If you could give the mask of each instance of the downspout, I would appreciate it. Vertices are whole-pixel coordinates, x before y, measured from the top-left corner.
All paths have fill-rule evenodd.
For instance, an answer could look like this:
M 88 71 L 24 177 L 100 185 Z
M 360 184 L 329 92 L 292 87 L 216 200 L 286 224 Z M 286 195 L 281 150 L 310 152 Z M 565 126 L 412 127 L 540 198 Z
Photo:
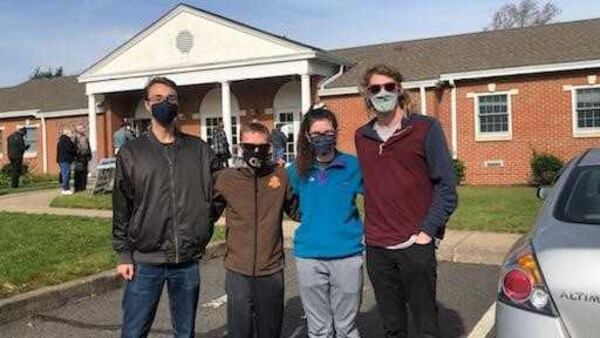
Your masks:
M 344 71 L 344 65 L 340 65 L 339 67 L 339 71 L 335 74 L 328 78 L 323 81 L 319 87 L 320 92 L 321 91 L 324 90 L 326 86 L 340 78 L 343 75 Z
M 451 129 L 452 151 L 452 155 L 453 159 L 457 159 L 457 146 L 458 142 L 457 119 L 457 91 L 456 84 L 454 79 L 450 79 L 448 84 L 452 87 L 451 90 Z
M 43 173 L 46 174 L 48 173 L 48 166 L 47 145 L 47 133 L 46 118 L 42 115 L 40 115 L 42 127 L 42 132 L 43 162 Z

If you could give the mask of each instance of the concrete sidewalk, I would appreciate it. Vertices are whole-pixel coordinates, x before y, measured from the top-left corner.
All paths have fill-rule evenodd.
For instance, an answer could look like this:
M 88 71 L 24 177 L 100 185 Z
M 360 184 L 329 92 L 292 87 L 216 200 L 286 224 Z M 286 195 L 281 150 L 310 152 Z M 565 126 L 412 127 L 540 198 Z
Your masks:
M 497 233 L 470 231 L 447 230 L 444 239 L 441 243 L 437 251 L 438 260 L 462 263 L 486 264 L 491 265 L 501 265 L 505 256 L 516 241 L 524 235 L 517 234 Z M 292 247 L 292 242 L 293 234 L 298 225 L 297 223 L 290 221 L 285 221 L 283 229 L 287 247 Z
M 60 190 L 56 189 L 52 189 L 50 190 L 45 190 L 28 192 L 15 194 L 11 194 L 0 196 L 0 211 L 37 214 L 70 215 L 75 216 L 112 218 L 112 211 L 108 210 L 95 210 L 81 209 L 59 208 L 52 208 L 49 206 L 51 201 L 56 197 L 60 195 Z

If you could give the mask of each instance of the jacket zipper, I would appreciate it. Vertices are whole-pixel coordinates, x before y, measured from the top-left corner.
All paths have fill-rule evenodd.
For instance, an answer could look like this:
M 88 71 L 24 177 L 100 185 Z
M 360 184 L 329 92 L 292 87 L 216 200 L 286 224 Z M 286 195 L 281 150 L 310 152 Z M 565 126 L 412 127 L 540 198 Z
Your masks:
M 253 276 L 256 276 L 257 258 L 257 244 L 258 222 L 258 209 L 259 211 L 258 204 L 258 178 L 255 172 L 254 177 L 254 181 L 255 203 L 255 214 L 254 235 L 254 253 L 253 272 Z
M 403 134 L 412 128 L 412 126 L 408 126 L 407 128 L 403 129 L 398 132 L 394 134 L 384 142 L 380 144 L 379 145 L 379 155 L 382 155 L 383 153 L 384 148 L 387 144 L 393 137 L 397 137 Z
M 175 194 L 174 169 L 174 159 L 176 155 L 176 146 L 174 143 L 174 150 L 173 148 L 174 154 L 173 158 L 172 160 L 167 150 L 167 157 L 169 164 L 170 181 L 171 189 L 171 198 L 172 220 L 172 228 L 174 240 L 175 250 L 175 263 L 178 264 L 180 259 L 179 254 L 179 246 L 176 228 L 176 221 L 177 223 L 176 217 Z

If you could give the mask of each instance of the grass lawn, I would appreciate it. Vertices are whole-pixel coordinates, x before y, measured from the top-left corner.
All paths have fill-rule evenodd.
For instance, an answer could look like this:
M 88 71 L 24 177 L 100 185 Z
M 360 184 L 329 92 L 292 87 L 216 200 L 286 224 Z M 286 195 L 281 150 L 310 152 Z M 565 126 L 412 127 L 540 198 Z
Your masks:
M 537 216 L 543 202 L 536 197 L 536 188 L 519 186 L 513 187 L 465 187 L 459 187 L 459 206 L 448 224 L 448 229 L 461 230 L 473 230 L 497 232 L 525 233 L 531 228 Z
M 459 205 L 449 222 L 447 228 L 454 230 L 466 230 L 496 232 L 523 233 L 527 232 L 533 224 L 542 203 L 537 197 L 535 188 L 522 186 L 508 187 L 482 187 L 462 186 L 458 188 L 459 200 Z M 358 202 L 362 214 L 362 198 Z
M 51 182 L 45 182 L 33 182 L 25 184 L 20 185 L 20 187 L 16 189 L 10 188 L 0 188 L 0 196 L 9 194 L 26 192 L 33 191 L 49 189 L 59 189 L 59 184 L 53 181 Z
M 110 246 L 111 228 L 111 221 L 107 219 L 64 216 L 42 215 L 33 215 L 13 213 L 0 213 L 0 228 L 2 232 L 0 239 L 0 298 L 2 298 L 44 286 L 56 284 L 110 269 L 114 267 L 116 262 L 116 257 Z M 224 238 L 224 229 L 216 226 L 213 240 L 219 240 Z
M 82 192 L 67 196 L 58 196 L 51 201 L 50 205 L 51 207 L 70 208 L 93 209 L 112 210 L 112 194 L 102 194 L 92 195 L 88 192 Z

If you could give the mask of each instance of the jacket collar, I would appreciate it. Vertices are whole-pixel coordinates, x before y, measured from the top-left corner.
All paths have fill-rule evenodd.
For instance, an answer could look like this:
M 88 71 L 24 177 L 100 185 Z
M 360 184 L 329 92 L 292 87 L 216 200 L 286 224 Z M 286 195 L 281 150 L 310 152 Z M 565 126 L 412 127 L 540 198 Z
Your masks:
M 360 134 L 365 137 L 372 139 L 380 143 L 384 142 L 379 136 L 377 132 L 374 127 L 374 126 L 378 118 L 373 118 L 362 127 L 359 130 Z M 411 126 L 412 122 L 413 122 L 412 115 L 403 116 L 399 127 L 391 137 L 392 138 L 399 132 L 403 131 Z
M 271 164 L 264 168 L 264 169 L 257 171 L 254 170 L 245 164 L 236 168 L 240 173 L 247 177 L 252 178 L 256 177 L 261 178 L 269 175 L 273 173 L 275 170 L 277 166 L 276 164 Z
M 342 154 L 336 151 L 336 154 L 332 162 L 327 165 L 324 169 L 327 170 L 333 168 L 339 168 L 344 169 L 347 165 L 347 161 L 342 155 Z M 318 170 L 322 168 L 317 165 L 316 161 L 313 161 L 312 165 L 311 166 L 312 169 Z

